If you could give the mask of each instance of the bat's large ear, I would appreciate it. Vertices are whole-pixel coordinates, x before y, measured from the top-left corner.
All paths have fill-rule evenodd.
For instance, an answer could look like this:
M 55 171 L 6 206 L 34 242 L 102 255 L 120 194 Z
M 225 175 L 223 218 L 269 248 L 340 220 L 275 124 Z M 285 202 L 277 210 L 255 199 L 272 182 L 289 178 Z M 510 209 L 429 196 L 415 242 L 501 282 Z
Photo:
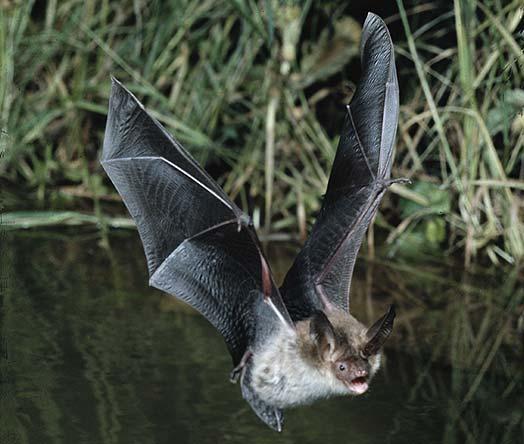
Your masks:
M 335 331 L 331 323 L 325 314 L 321 311 L 316 311 L 312 317 L 310 323 L 310 334 L 317 345 L 319 354 L 324 361 L 329 360 L 335 349 L 337 344 Z
M 389 306 L 388 312 L 371 326 L 368 330 L 366 334 L 368 341 L 363 350 L 362 353 L 366 358 L 377 353 L 378 353 L 392 332 L 394 319 L 396 314 L 393 304 Z

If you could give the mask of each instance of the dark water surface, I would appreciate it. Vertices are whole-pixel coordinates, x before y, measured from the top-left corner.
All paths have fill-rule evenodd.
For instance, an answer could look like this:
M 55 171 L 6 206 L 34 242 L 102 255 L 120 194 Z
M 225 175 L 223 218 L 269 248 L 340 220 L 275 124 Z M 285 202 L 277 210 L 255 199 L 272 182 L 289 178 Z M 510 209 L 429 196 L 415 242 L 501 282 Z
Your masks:
M 4 235 L 1 247 L 1 321 L 0 444 L 25 443 L 324 443 L 524 443 L 524 386 L 523 369 L 524 291 L 518 270 L 507 273 L 503 279 L 481 273 L 465 277 L 459 269 L 374 262 L 360 262 L 352 292 L 352 309 L 363 321 L 370 322 L 392 301 L 397 304 L 398 317 L 394 335 L 386 351 L 386 363 L 367 394 L 358 398 L 336 398 L 286 412 L 284 433 L 276 434 L 261 423 L 242 399 L 238 387 L 227 382 L 231 363 L 221 338 L 207 321 L 183 304 L 147 286 L 146 266 L 136 233 L 110 236 L 111 250 L 102 248 L 98 236 L 76 234 L 63 238 L 50 233 Z M 270 257 L 281 275 L 289 263 L 287 251 L 272 249 Z

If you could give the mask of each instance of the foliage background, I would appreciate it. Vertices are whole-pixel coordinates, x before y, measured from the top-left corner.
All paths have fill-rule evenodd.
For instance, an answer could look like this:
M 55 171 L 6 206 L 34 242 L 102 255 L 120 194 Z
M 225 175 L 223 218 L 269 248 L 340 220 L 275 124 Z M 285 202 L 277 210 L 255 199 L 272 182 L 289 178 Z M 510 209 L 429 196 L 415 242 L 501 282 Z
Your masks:
M 463 260 L 467 265 L 479 262 L 519 263 L 524 249 L 523 23 L 522 0 L 351 1 L 157 0 L 0 0 L 0 271 L 0 442 L 25 442 L 37 436 L 59 442 L 70 436 L 107 442 L 140 437 L 141 442 L 176 437 L 194 441 L 219 436 L 274 442 L 274 435 L 261 436 L 255 416 L 237 414 L 247 408 L 236 392 L 222 381 L 231 369 L 221 341 L 204 319 L 192 317 L 174 298 L 151 297 L 139 244 L 124 236 L 112 236 L 113 248 L 97 248 L 96 243 L 109 227 L 131 227 L 124 207 L 98 164 L 112 74 L 125 83 L 254 218 L 262 234 L 273 239 L 303 239 L 320 203 L 345 110 L 359 76 L 358 45 L 360 29 L 368 9 L 386 18 L 395 43 L 401 90 L 401 106 L 394 177 L 411 177 L 412 186 L 394 187 L 385 198 L 375 225 L 367 237 L 368 255 L 380 244 L 388 256 L 406 256 L 416 265 L 380 258 L 357 270 L 351 304 L 366 323 L 376 318 L 372 303 L 394 302 L 399 308 L 394 345 L 399 352 L 383 373 L 388 390 L 376 389 L 373 395 L 389 415 L 379 422 L 374 404 L 347 411 L 341 403 L 290 413 L 290 441 L 347 438 L 349 416 L 372 431 L 360 438 L 405 442 L 411 436 L 442 437 L 442 442 L 495 443 L 516 442 L 523 431 L 521 360 L 524 328 L 522 272 L 517 267 L 505 273 L 480 268 L 464 274 L 462 267 L 441 268 L 412 261 L 422 255 Z M 96 226 L 95 234 L 77 231 L 65 242 L 60 233 L 13 236 L 4 232 L 8 228 L 77 225 Z M 197 413 L 207 420 L 186 432 L 173 418 L 192 423 Z M 277 266 L 284 255 L 269 254 Z M 153 403 L 151 393 L 161 394 Z
M 411 177 L 412 186 L 394 186 L 386 199 L 377 222 L 385 239 L 387 254 L 458 256 L 468 265 L 474 261 L 517 262 L 524 256 L 523 195 L 524 187 L 524 56 L 523 9 L 520 1 L 478 0 L 381 2 L 194 0 L 74 1 L 0 1 L 0 91 L 1 151 L 0 170 L 4 226 L 13 227 L 96 222 L 101 228 L 129 225 L 122 206 L 98 163 L 112 74 L 129 87 L 161 122 L 202 162 L 233 198 L 252 214 L 261 232 L 270 238 L 304 238 L 321 201 L 344 113 L 359 76 L 358 45 L 361 27 L 368 9 L 385 17 L 395 42 L 401 91 L 401 108 L 394 176 Z M 368 236 L 368 246 L 373 252 L 373 230 Z

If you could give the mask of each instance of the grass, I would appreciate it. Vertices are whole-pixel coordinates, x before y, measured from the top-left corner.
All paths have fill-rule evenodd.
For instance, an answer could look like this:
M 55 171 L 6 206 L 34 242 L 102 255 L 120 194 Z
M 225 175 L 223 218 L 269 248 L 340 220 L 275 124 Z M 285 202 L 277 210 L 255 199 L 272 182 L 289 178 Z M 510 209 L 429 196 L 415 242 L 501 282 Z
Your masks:
M 510 262 L 524 255 L 524 228 L 522 224 L 522 168 L 522 149 L 524 141 L 522 110 L 524 103 L 517 103 L 511 112 L 510 94 L 520 94 L 524 70 L 521 51 L 513 35 L 522 21 L 523 9 L 518 2 L 513 2 L 493 13 L 485 2 L 455 0 L 453 18 L 457 47 L 447 51 L 424 42 L 426 35 L 419 33 L 415 38 L 408 21 L 403 3 L 399 0 L 398 4 L 407 39 L 408 49 L 403 53 L 413 61 L 423 93 L 423 102 L 409 104 L 409 119 L 401 124 L 401 132 L 406 143 L 414 145 L 409 150 L 408 163 L 412 163 L 409 173 L 424 172 L 423 162 L 418 158 L 420 150 L 408 131 L 423 132 L 425 136 L 418 139 L 424 143 L 430 136 L 438 141 L 424 156 L 439 149 L 441 171 L 439 185 L 456 199 L 456 208 L 445 216 L 452 235 L 457 241 L 454 246 L 463 249 L 466 265 L 482 250 L 496 263 L 499 257 Z M 450 57 L 445 78 L 432 70 L 431 65 Z M 424 61 L 422 53 L 428 53 L 429 59 Z M 493 1 L 490 8 L 498 8 Z M 510 180 L 514 174 L 518 181 Z
M 7 208 L 41 211 L 32 215 L 38 225 L 48 217 L 41 210 L 77 210 L 94 215 L 103 227 L 108 216 L 123 212 L 112 203 L 116 195 L 98 163 L 110 85 L 110 73 L 123 81 L 220 182 L 229 194 L 253 215 L 254 221 L 267 237 L 278 233 L 303 240 L 325 189 L 344 109 L 355 87 L 360 24 L 349 16 L 353 9 L 310 0 L 303 2 L 252 1 L 140 0 L 120 2 L 97 0 L 82 2 L 50 0 L 44 3 L 4 1 L 0 9 L 0 98 L 1 140 L 0 174 L 3 188 L 23 190 L 24 200 Z M 376 223 L 387 233 L 389 255 L 426 253 L 460 255 L 466 265 L 487 259 L 493 262 L 518 262 L 524 256 L 523 195 L 524 104 L 522 38 L 522 8 L 519 1 L 477 0 L 455 1 L 453 11 L 430 4 L 415 7 L 398 0 L 398 14 L 387 19 L 394 33 L 402 94 L 399 134 L 393 175 L 411 177 L 413 187 L 394 186 Z M 16 225 L 17 215 L 10 215 L 11 227 Z M 62 220 L 52 213 L 48 222 Z M 32 216 L 24 212 L 24 224 Z

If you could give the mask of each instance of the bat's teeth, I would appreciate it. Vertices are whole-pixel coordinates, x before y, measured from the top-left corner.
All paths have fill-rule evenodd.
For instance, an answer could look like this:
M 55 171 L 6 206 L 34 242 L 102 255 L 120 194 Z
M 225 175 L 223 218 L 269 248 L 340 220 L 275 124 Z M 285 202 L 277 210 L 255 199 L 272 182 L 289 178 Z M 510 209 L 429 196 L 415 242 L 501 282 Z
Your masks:
M 367 380 L 367 378 L 363 377 L 359 377 L 354 379 L 348 384 L 348 388 L 350 389 L 353 394 L 359 395 L 364 393 L 368 390 L 369 386 Z

